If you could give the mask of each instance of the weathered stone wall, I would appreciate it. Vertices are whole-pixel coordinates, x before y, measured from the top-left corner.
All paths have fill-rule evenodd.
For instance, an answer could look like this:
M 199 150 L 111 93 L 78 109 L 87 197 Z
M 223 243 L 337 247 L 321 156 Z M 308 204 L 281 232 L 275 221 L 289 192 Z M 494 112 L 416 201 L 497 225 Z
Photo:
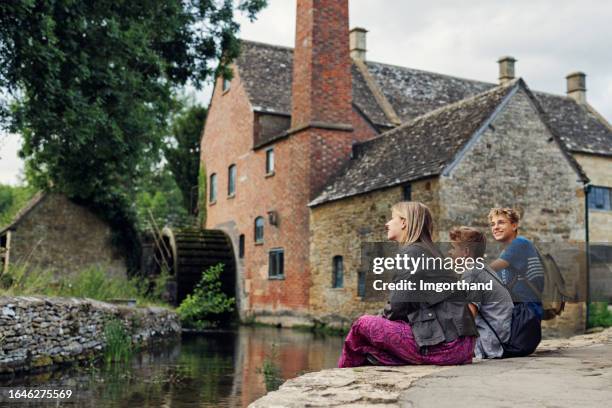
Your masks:
M 378 312 L 385 302 L 364 302 L 358 295 L 358 270 L 361 260 L 361 243 L 387 241 L 384 225 L 390 218 L 391 207 L 403 199 L 402 187 L 394 187 L 328 203 L 312 208 L 311 215 L 312 234 L 310 252 L 312 287 L 310 293 L 310 312 L 315 318 L 332 327 L 347 327 L 353 319 L 362 314 Z M 429 205 L 435 220 L 438 208 L 436 189 L 437 183 L 435 179 L 412 182 L 412 199 Z M 343 257 L 344 269 L 344 284 L 342 288 L 332 288 L 332 259 L 339 255 Z
M 574 156 L 589 178 L 592 185 L 612 188 L 612 158 L 581 154 L 575 154 Z M 589 209 L 589 239 L 591 243 L 612 243 L 612 211 L 605 210 Z
M 469 225 L 479 227 L 487 233 L 488 243 L 495 243 L 488 227 L 487 215 L 490 208 L 499 206 L 518 208 L 523 212 L 519 233 L 538 243 L 574 243 L 583 250 L 585 239 L 585 204 L 583 184 L 536 112 L 529 97 L 523 91 L 519 91 L 462 159 L 449 176 L 440 178 L 440 216 L 438 224 L 442 241 L 448 239 L 448 231 L 455 225 Z M 577 308 L 570 307 L 563 317 L 548 325 L 556 326 L 560 324 L 572 331 L 582 331 L 585 326 L 583 305 Z M 581 267 L 565 271 L 566 282 L 585 300 L 586 281 L 585 264 L 581 263 Z M 488 254 L 493 257 L 498 256 L 499 248 L 493 253 Z
M 73 274 L 92 266 L 100 266 L 111 274 L 126 274 L 125 260 L 119 251 L 112 245 L 112 231 L 108 224 L 90 210 L 71 201 L 61 194 L 47 193 L 36 206 L 21 219 L 16 226 L 16 230 L 11 232 L 10 264 L 25 264 L 34 269 L 51 269 Z
M 0 374 L 27 371 L 43 370 L 57 364 L 67 364 L 94 357 L 100 354 L 105 346 L 104 330 L 105 324 L 109 319 L 116 318 L 123 322 L 134 344 L 145 345 L 156 341 L 172 339 L 180 336 L 181 327 L 177 315 L 170 310 L 156 307 L 140 308 L 113 305 L 88 299 L 25 297 L 0 297 Z

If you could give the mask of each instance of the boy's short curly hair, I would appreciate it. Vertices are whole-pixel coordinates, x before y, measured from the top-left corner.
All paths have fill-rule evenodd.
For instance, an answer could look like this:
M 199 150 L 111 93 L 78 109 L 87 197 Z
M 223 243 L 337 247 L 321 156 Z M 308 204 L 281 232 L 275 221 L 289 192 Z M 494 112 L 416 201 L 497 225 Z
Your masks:
M 489 213 L 488 216 L 489 221 L 492 221 L 492 217 L 502 215 L 506 217 L 512 223 L 519 223 L 520 219 L 520 215 L 518 211 L 514 209 L 510 208 L 501 208 L 492 208 Z

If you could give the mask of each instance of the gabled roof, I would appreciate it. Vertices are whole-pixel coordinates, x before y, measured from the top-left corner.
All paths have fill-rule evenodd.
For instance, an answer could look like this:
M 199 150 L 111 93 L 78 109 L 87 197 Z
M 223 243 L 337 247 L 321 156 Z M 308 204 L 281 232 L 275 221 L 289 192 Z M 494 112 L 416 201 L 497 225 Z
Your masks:
M 0 235 L 4 234 L 6 231 L 14 229 L 24 217 L 28 214 L 39 204 L 47 197 L 47 192 L 39 191 L 27 202 L 25 206 L 21 208 L 9 224 L 5 226 L 0 226 Z
M 582 170 L 563 145 L 554 131 L 546 123 L 540 104 L 522 80 L 518 79 L 508 84 L 496 87 L 477 95 L 443 107 L 428 113 L 387 132 L 375 139 L 356 145 L 354 151 L 355 156 L 345 167 L 309 205 L 314 206 L 327 202 L 442 174 L 452 168 L 477 137 L 491 122 L 515 93 L 520 89 L 524 90 L 532 100 L 537 112 L 553 136 L 559 143 L 559 147 L 582 180 L 587 180 Z
M 290 48 L 248 41 L 242 41 L 240 56 L 235 60 L 239 70 L 241 79 L 255 111 L 291 115 L 291 99 L 293 60 L 293 50 Z M 352 80 L 353 102 L 359 109 L 373 124 L 383 127 L 390 127 L 394 126 L 386 117 L 384 112 L 377 103 L 360 71 L 353 64 L 352 68 L 353 82 Z
M 495 84 L 460 78 L 425 71 L 366 61 L 367 71 L 380 92 L 387 100 L 401 121 L 405 122 L 431 111 L 495 88 Z M 291 115 L 292 59 L 294 51 L 290 48 L 242 40 L 242 53 L 236 61 L 244 85 L 254 110 L 261 112 L 272 112 L 287 115 Z M 572 152 L 612 156 L 612 131 L 607 123 L 587 106 L 579 104 L 569 97 L 538 92 L 533 92 L 545 112 L 550 126 Z M 354 64 L 352 68 L 353 82 L 353 104 L 380 130 L 384 130 L 395 126 L 394 121 L 378 103 L 361 71 Z

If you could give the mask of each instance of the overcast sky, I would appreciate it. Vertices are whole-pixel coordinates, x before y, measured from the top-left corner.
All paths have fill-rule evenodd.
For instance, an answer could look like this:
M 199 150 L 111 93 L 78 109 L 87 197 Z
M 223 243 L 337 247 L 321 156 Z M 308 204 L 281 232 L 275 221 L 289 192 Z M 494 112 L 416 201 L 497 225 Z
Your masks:
M 368 59 L 381 62 L 496 83 L 498 76 L 497 58 L 509 54 L 517 59 L 516 75 L 524 78 L 531 89 L 564 95 L 566 87 L 565 75 L 579 69 L 587 74 L 587 100 L 610 121 L 612 121 L 612 2 L 603 0 L 597 1 L 558 0 L 554 1 L 523 0 L 501 1 L 440 0 L 436 1 L 389 0 L 350 0 L 350 25 L 368 29 Z M 269 5 L 253 24 L 242 18 L 242 38 L 293 47 L 295 31 L 295 0 L 269 0 Z M 17 136 L 0 137 L 0 183 L 16 183 L 21 165 L 16 155 L 19 144 Z M 211 92 L 209 87 L 198 95 L 198 99 L 207 104 Z

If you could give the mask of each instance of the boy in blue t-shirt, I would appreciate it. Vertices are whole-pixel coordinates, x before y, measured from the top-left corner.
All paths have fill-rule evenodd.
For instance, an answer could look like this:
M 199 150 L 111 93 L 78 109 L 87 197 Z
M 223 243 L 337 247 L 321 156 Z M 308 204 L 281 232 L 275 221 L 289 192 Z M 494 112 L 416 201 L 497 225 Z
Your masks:
M 504 244 L 505 248 L 500 257 L 491 263 L 491 268 L 495 270 L 504 284 L 511 292 L 512 297 L 515 302 L 526 302 L 541 320 L 543 313 L 543 309 L 541 301 L 541 293 L 544 287 L 544 271 L 537 252 L 533 243 L 524 237 L 518 235 L 519 214 L 515 210 L 508 208 L 493 208 L 488 215 L 492 233 L 496 241 Z

